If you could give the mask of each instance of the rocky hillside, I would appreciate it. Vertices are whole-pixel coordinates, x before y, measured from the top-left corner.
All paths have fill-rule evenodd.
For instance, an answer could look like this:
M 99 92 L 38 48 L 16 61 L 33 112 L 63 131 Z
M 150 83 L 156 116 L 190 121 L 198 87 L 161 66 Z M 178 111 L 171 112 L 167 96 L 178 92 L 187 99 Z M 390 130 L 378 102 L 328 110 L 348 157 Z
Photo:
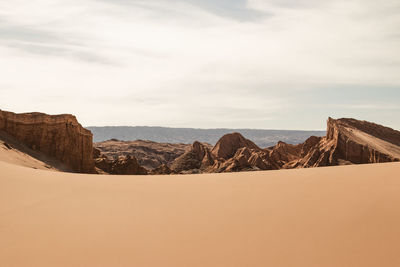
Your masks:
M 194 143 L 189 150 L 172 162 L 170 169 L 165 169 L 170 173 L 198 173 L 244 171 L 301 168 L 350 164 L 377 163 L 385 162 L 400 161 L 400 132 L 392 129 L 369 122 L 352 119 L 342 119 L 336 120 L 329 118 L 327 124 L 327 135 L 323 137 L 311 136 L 303 143 L 295 145 L 279 142 L 274 146 L 267 148 L 261 148 L 238 133 L 224 135 L 213 148 L 198 142 Z
M 324 131 L 309 131 L 287 130 L 274 130 L 252 129 L 206 129 L 184 128 L 154 127 L 136 126 L 132 127 L 126 126 L 106 126 L 102 127 L 87 127 L 93 134 L 94 138 L 94 142 L 101 142 L 112 139 L 125 140 L 123 141 L 138 140 L 149 140 L 160 143 L 178 143 L 191 144 L 195 141 L 215 145 L 220 138 L 222 136 L 229 133 L 237 132 L 251 140 L 260 147 L 267 147 L 275 145 L 279 141 L 292 144 L 296 144 L 304 142 L 309 136 L 323 136 L 327 133 Z
M 327 125 L 327 135 L 319 140 L 319 142 L 309 148 L 307 152 L 293 165 L 297 167 L 310 167 L 329 166 L 349 164 L 376 163 L 398 161 L 400 160 L 400 132 L 380 125 L 365 121 L 360 121 L 353 119 L 343 119 L 335 120 L 329 117 Z
M 27 113 L 17 114 L 0 110 L 0 132 L 4 133 L 18 141 L 34 151 L 38 151 L 50 158 L 54 158 L 67 166 L 74 172 L 90 173 L 94 173 L 94 164 L 92 154 L 92 133 L 81 126 L 73 115 L 66 114 L 60 115 L 49 115 L 41 113 Z
M 170 166 L 174 160 L 190 149 L 191 145 L 189 144 L 181 144 L 159 143 L 151 141 L 138 140 L 134 141 L 123 141 L 114 139 L 102 142 L 94 143 L 94 147 L 98 149 L 103 155 L 113 160 L 117 159 L 121 156 L 131 155 L 137 158 L 139 164 L 149 170 L 152 170 L 164 164 L 165 165 Z
M 49 169 L 89 173 L 128 174 L 169 174 L 210 173 L 301 168 L 352 164 L 375 163 L 400 161 L 400 132 L 374 123 L 352 119 L 328 119 L 326 137 L 310 136 L 304 143 L 292 144 L 280 141 L 273 146 L 261 147 L 237 132 L 223 135 L 214 146 L 207 143 L 195 141 L 192 145 L 180 143 L 177 144 L 138 140 L 134 141 L 122 141 L 114 139 L 103 142 L 92 144 L 92 133 L 80 125 L 74 116 L 66 114 L 53 116 L 41 113 L 28 113 L 18 114 L 0 110 L 0 158 L 26 166 Z

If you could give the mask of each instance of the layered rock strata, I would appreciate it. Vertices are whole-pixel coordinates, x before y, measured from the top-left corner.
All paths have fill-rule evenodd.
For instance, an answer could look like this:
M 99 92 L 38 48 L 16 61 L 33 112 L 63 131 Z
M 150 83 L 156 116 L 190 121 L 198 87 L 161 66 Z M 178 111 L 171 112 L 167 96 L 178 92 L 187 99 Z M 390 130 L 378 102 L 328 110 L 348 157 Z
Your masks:
M 78 122 L 75 116 L 67 114 L 57 115 L 49 115 L 42 113 L 26 113 L 18 114 L 0 110 L 0 130 L 11 136 L 31 149 L 40 152 L 49 157 L 55 158 L 70 168 L 75 172 L 86 173 L 94 173 L 94 163 L 92 155 L 92 133 L 81 126 Z

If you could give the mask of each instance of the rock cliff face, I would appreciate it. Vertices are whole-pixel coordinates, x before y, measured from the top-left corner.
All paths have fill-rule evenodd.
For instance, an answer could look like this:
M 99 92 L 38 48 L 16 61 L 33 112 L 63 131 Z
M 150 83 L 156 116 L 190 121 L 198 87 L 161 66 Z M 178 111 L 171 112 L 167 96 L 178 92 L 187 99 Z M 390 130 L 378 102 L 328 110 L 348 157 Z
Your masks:
M 90 173 L 94 173 L 94 164 L 92 154 L 92 133 L 88 130 L 84 129 L 78 122 L 75 116 L 66 114 L 60 115 L 49 115 L 41 113 L 27 113 L 17 114 L 0 110 L 0 130 L 6 133 L 25 145 L 34 150 L 41 152 L 47 156 L 52 157 L 58 160 L 71 168 L 74 172 Z
M 330 166 L 348 164 L 376 163 L 398 161 L 400 160 L 400 132 L 386 127 L 369 122 L 352 119 L 340 119 L 336 120 L 329 118 L 327 122 L 327 133 L 326 137 L 321 138 L 319 142 L 309 148 L 309 149 L 295 165 L 297 167 L 309 167 Z

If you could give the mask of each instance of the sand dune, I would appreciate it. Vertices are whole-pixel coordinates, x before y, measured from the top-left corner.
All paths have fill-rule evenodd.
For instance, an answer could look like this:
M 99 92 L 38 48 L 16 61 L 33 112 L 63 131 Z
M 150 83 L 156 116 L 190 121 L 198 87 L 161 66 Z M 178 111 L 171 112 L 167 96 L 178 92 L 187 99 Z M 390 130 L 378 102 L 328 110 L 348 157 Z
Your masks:
M 57 171 L 70 171 L 72 170 L 60 162 L 53 158 L 49 157 L 38 151 L 35 151 L 22 144 L 6 134 L 0 131 L 0 161 L 1 161 L 21 166 L 37 169 Z
M 260 172 L 169 176 L 102 176 L 53 172 L 32 169 L 0 162 L 0 266 L 14 267 L 79 266 L 174 266 L 230 266 L 250 266 L 337 267 L 400 266 L 400 163 L 394 163 Z

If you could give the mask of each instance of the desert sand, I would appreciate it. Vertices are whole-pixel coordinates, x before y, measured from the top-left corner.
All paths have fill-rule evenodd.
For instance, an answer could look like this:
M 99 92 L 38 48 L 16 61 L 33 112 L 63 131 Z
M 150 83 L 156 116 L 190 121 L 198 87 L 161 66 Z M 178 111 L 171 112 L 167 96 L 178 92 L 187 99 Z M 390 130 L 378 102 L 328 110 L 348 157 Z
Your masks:
M 91 266 L 95 267 L 140 266 L 183 266 L 234 266 L 337 267 L 400 266 L 400 163 L 392 163 L 271 171 L 216 174 L 157 176 L 117 176 L 64 173 L 40 170 L 0 162 L 0 266 L 17 267 Z

